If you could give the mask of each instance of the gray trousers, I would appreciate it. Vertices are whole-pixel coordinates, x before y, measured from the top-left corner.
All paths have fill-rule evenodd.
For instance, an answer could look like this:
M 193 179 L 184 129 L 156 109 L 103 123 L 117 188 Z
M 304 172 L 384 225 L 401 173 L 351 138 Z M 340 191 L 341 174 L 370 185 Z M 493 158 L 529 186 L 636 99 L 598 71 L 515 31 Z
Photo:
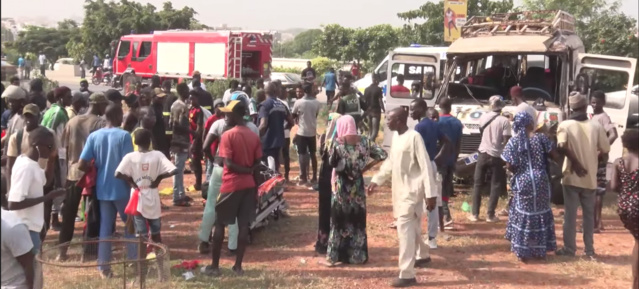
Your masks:
M 576 254 L 576 220 L 578 207 L 581 205 L 583 213 L 583 239 L 585 247 L 585 251 L 586 255 L 594 255 L 594 243 L 593 239 L 594 223 L 595 189 L 588 189 L 565 185 L 563 187 L 564 204 L 565 208 L 563 230 L 564 248 L 569 253 Z

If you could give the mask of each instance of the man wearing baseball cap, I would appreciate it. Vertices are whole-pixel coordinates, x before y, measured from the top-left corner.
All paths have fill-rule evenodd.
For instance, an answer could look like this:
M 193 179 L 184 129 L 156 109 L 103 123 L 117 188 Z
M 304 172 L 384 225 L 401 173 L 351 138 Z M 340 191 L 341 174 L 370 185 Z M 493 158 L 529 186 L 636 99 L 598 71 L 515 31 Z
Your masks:
M 219 110 L 226 113 L 227 126 L 234 126 L 222 134 L 219 146 L 219 157 L 225 160 L 220 191 L 215 208 L 216 214 L 215 226 L 212 245 L 212 264 L 206 267 L 205 273 L 209 275 L 220 276 L 219 261 L 224 234 L 225 226 L 237 224 L 239 228 L 238 245 L 236 252 L 236 262 L 232 269 L 238 275 L 243 274 L 242 263 L 244 254 L 248 241 L 249 225 L 255 216 L 257 202 L 255 196 L 257 187 L 254 177 L 254 172 L 262 157 L 262 149 L 259 136 L 247 126 L 244 117 L 247 109 L 244 103 L 236 100 L 230 102 Z
M 61 227 L 59 237 L 59 244 L 63 244 L 72 240 L 74 231 L 75 219 L 82 196 L 82 187 L 77 186 L 77 183 L 85 173 L 79 169 L 80 156 L 88 138 L 89 134 L 102 128 L 106 125 L 106 122 L 101 116 L 105 114 L 106 107 L 110 102 L 104 94 L 100 92 L 95 92 L 89 98 L 89 108 L 87 114 L 81 114 L 69 120 L 65 127 L 63 135 L 63 143 L 65 146 L 67 156 L 68 168 L 66 177 L 67 187 L 68 188 L 61 211 L 62 219 Z M 67 247 L 59 247 L 60 260 L 66 259 Z
M 7 149 L 7 153 L 8 161 L 7 159 L 8 179 L 10 179 L 12 169 L 16 159 L 22 152 L 26 152 L 29 148 L 29 143 L 28 141 L 30 132 L 31 132 L 40 126 L 39 122 L 40 114 L 40 110 L 38 106 L 34 104 L 27 104 L 22 111 L 22 117 L 24 121 L 24 128 L 11 134 L 9 137 Z
M 583 215 L 583 236 L 586 256 L 593 259 L 595 255 L 593 239 L 595 194 L 597 187 L 597 178 L 598 160 L 597 155 L 606 154 L 610 151 L 610 145 L 604 128 L 598 123 L 589 120 L 587 113 L 588 102 L 585 95 L 576 91 L 569 94 L 569 105 L 572 112 L 569 119 L 560 123 L 557 130 L 558 150 L 566 156 L 563 166 L 563 177 L 562 182 L 565 208 L 563 232 L 564 247 L 556 252 L 557 255 L 576 256 L 576 220 L 578 208 L 581 204 Z
M 484 181 L 489 170 L 493 170 L 490 182 L 490 194 L 486 222 L 495 222 L 499 221 L 498 217 L 494 214 L 500 196 L 506 192 L 506 173 L 504 168 L 505 164 L 501 157 L 502 152 L 512 133 L 512 128 L 509 119 L 501 115 L 503 107 L 505 106 L 502 96 L 494 95 L 489 100 L 490 109 L 491 111 L 482 115 L 479 121 L 481 137 L 481 142 L 478 150 L 479 152 L 475 170 L 473 194 L 472 213 L 469 217 L 469 221 L 476 222 L 479 220 L 479 212 L 481 205 L 481 192 Z

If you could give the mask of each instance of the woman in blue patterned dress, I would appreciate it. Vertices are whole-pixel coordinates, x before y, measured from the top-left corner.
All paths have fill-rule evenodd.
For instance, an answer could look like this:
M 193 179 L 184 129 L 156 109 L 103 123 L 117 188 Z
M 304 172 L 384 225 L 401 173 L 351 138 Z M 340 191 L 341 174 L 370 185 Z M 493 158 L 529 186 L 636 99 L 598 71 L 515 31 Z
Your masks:
M 333 142 L 333 147 L 330 153 L 329 162 L 333 168 L 333 192 L 331 202 L 331 208 L 330 231 L 328 240 L 327 259 L 326 266 L 333 266 L 341 263 L 356 264 L 367 263 L 368 257 L 366 226 L 366 196 L 363 173 L 376 164 L 384 160 L 387 156 L 385 151 L 365 136 L 358 135 L 354 118 L 348 115 L 343 115 L 336 120 L 337 137 Z M 373 162 L 369 163 L 369 158 L 373 158 Z
M 510 183 L 514 198 L 509 209 L 509 218 L 505 237 L 511 242 L 511 250 L 523 263 L 533 258 L 545 258 L 547 252 L 556 250 L 556 240 L 553 215 L 550 204 L 550 185 L 547 165 L 549 156 L 558 157 L 554 150 L 550 140 L 543 134 L 534 133 L 534 122 L 532 117 L 525 112 L 520 112 L 515 117 L 513 127 L 515 134 L 509 141 L 502 154 L 502 159 L 506 162 L 507 169 L 514 173 Z

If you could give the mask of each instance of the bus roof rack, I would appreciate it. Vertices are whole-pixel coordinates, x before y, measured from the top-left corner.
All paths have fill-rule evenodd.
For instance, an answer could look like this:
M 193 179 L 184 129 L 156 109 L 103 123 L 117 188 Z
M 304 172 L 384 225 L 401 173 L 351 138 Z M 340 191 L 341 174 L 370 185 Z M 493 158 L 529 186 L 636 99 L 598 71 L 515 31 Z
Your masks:
M 550 35 L 558 31 L 574 33 L 575 29 L 575 21 L 574 16 L 564 11 L 558 10 L 540 10 L 538 11 L 528 11 L 518 12 L 500 13 L 489 16 L 474 16 L 470 18 L 462 28 L 461 35 L 463 37 L 489 36 L 498 35 L 507 35 L 511 34 L 520 35 Z

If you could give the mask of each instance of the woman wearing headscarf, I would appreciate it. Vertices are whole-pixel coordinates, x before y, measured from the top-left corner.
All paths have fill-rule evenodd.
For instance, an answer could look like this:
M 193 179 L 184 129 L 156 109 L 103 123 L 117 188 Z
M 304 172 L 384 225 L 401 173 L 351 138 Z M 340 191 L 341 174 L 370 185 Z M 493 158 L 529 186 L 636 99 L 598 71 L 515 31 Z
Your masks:
M 336 138 L 333 142 L 328 161 L 333 168 L 333 192 L 331 201 L 330 230 L 328 244 L 326 265 L 333 266 L 340 263 L 359 264 L 367 263 L 368 255 L 366 228 L 366 193 L 364 183 L 363 173 L 376 164 L 386 159 L 387 155 L 385 151 L 365 136 L 358 135 L 355 120 L 351 115 L 343 115 L 336 121 Z M 369 158 L 373 158 L 373 162 L 368 163 Z
M 533 258 L 545 258 L 547 252 L 556 250 L 556 240 L 553 215 L 550 204 L 551 191 L 548 170 L 548 157 L 558 158 L 553 145 L 546 135 L 535 133 L 535 126 L 532 116 L 525 112 L 519 112 L 514 119 L 513 128 L 515 136 L 510 139 L 502 153 L 502 158 L 506 163 L 507 169 L 512 172 L 511 187 L 513 199 L 509 209 L 509 216 L 505 238 L 511 241 L 511 250 L 523 263 Z
M 324 133 L 320 137 L 320 147 L 319 151 L 322 161 L 318 180 L 319 218 L 317 241 L 315 245 L 315 251 L 320 254 L 326 254 L 330 229 L 331 200 L 332 194 L 332 185 L 331 181 L 333 169 L 329 163 L 329 154 L 331 150 L 333 141 L 336 135 L 336 121 L 342 116 L 337 113 L 330 113 L 328 117 L 328 124 Z

